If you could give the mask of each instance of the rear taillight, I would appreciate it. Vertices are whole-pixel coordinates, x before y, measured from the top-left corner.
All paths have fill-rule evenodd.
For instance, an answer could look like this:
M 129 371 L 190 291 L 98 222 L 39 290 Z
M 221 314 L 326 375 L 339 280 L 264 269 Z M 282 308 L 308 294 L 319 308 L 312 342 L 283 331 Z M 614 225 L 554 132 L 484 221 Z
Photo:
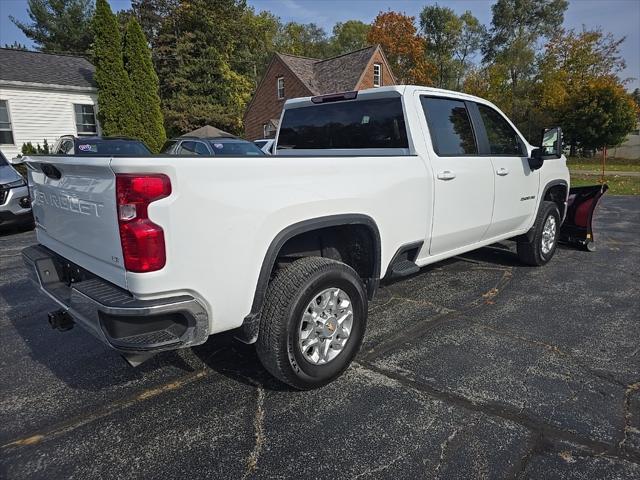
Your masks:
M 166 262 L 164 235 L 162 228 L 150 220 L 148 216 L 148 207 L 150 203 L 170 195 L 171 191 L 170 179 L 164 174 L 116 174 L 116 191 L 118 211 L 119 230 L 124 259 L 124 263 L 126 270 L 134 272 L 151 272 L 163 268 Z

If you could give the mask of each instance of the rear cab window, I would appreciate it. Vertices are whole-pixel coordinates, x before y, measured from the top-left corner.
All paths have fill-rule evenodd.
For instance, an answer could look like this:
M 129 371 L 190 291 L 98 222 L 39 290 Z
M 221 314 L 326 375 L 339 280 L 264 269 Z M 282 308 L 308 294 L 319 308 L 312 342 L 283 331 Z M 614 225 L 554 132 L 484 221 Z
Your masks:
M 401 99 L 399 96 L 360 100 L 340 101 L 321 104 L 287 108 L 284 113 L 277 142 L 278 151 L 286 150 L 397 149 L 408 149 L 408 139 Z

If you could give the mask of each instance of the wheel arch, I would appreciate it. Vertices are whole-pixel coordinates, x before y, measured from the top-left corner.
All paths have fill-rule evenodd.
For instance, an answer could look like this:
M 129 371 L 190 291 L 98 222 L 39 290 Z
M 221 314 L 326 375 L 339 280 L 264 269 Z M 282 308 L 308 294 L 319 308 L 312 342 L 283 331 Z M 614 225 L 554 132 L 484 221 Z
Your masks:
M 564 221 L 567 209 L 567 200 L 569 192 L 569 186 L 567 181 L 560 179 L 550 181 L 546 184 L 542 193 L 538 207 L 538 210 L 543 201 L 552 201 L 557 204 L 560 213 L 561 223 Z
M 339 214 L 305 220 L 291 225 L 285 228 L 277 234 L 268 247 L 262 264 L 255 289 L 254 297 L 250 313 L 246 316 L 236 336 L 240 340 L 249 343 L 255 342 L 258 333 L 259 319 L 271 275 L 278 259 L 285 246 L 291 241 L 313 232 L 325 231 L 334 228 L 347 228 L 360 227 L 369 233 L 372 249 L 370 253 L 372 257 L 371 276 L 363 279 L 369 299 L 373 298 L 380 282 L 381 260 L 381 242 L 379 230 L 375 221 L 369 216 L 362 214 Z
M 567 209 L 567 201 L 569 189 L 568 182 L 561 179 L 557 179 L 551 181 L 546 184 L 539 198 L 538 204 L 533 217 L 533 224 L 527 232 L 514 238 L 517 241 L 531 242 L 535 234 L 535 220 L 544 201 L 553 201 L 558 207 L 560 213 L 561 225 L 564 220 Z

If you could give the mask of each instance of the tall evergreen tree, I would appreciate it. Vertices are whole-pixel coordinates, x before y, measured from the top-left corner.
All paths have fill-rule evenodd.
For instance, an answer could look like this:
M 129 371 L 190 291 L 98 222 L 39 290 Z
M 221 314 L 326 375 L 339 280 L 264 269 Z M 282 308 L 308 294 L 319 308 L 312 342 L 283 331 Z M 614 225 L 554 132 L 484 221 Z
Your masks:
M 136 18 L 131 18 L 128 23 L 125 39 L 124 54 L 125 69 L 127 70 L 132 86 L 133 99 L 140 112 L 139 128 L 136 136 L 143 140 L 154 153 L 159 152 L 166 139 L 166 135 L 163 123 L 163 116 L 161 111 L 159 93 L 159 82 L 152 63 L 151 53 L 141 27 Z
M 193 0 L 180 4 L 169 18 L 164 21 L 155 43 L 156 70 L 160 79 L 160 89 L 167 131 L 172 135 L 184 133 L 207 124 L 235 133 L 242 131 L 242 115 L 251 95 L 254 84 L 252 80 L 255 64 L 247 48 L 254 42 L 246 40 L 255 34 L 245 21 L 247 11 L 246 2 L 239 0 Z
M 92 35 L 90 24 L 93 13 L 93 0 L 28 0 L 28 12 L 31 22 L 27 23 L 18 20 L 10 16 L 11 21 L 29 38 L 34 41 L 39 50 L 50 53 L 68 53 L 83 54 L 87 52 L 92 42 Z
M 96 10 L 92 25 L 95 37 L 93 49 L 94 58 L 93 62 L 96 68 L 95 77 L 98 88 L 98 118 L 104 135 L 109 136 L 123 135 L 135 137 L 140 120 L 139 108 L 133 100 L 132 85 L 124 66 L 121 37 L 117 20 L 106 0 L 96 0 Z

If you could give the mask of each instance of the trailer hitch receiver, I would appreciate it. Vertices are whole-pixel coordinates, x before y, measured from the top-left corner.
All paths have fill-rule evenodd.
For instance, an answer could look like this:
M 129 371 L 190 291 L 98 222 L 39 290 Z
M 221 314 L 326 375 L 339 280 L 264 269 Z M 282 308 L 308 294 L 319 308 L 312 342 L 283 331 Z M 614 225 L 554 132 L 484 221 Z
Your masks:
M 73 319 L 69 313 L 63 309 L 59 309 L 48 313 L 48 321 L 51 327 L 59 331 L 67 331 L 73 328 L 75 323 Z

